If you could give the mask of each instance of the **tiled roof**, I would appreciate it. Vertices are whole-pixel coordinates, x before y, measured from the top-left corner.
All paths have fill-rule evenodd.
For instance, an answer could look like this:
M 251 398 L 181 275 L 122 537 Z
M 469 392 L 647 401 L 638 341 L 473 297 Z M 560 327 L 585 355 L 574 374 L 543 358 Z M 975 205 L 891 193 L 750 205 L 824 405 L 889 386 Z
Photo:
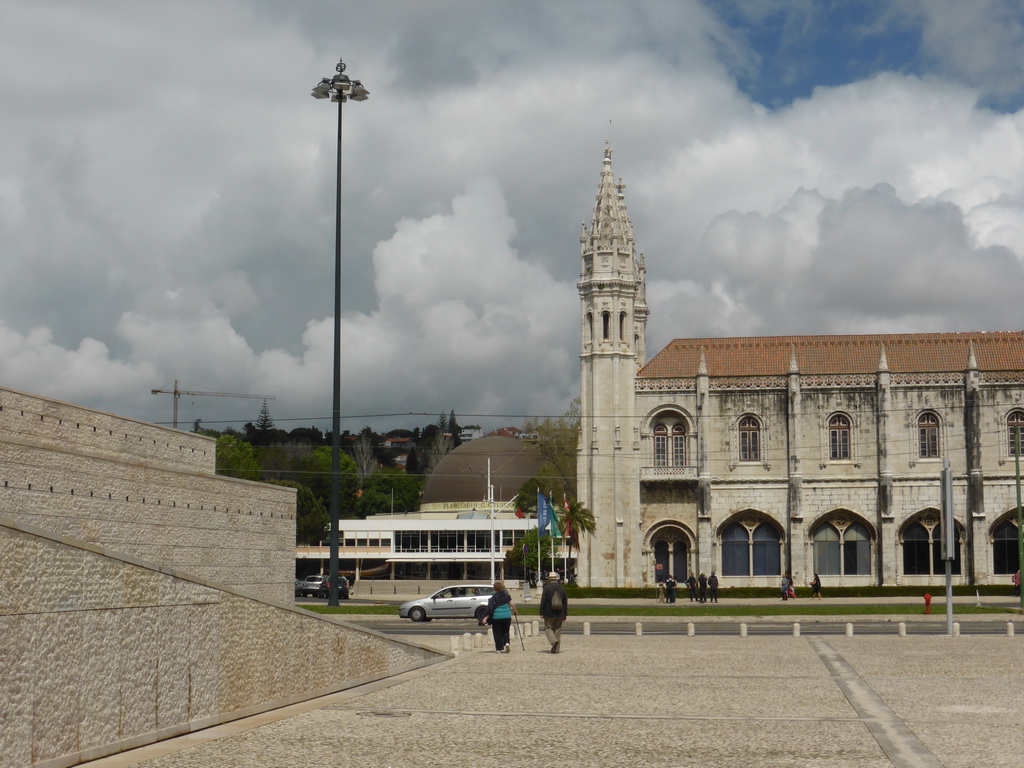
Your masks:
M 873 373 L 879 370 L 880 354 L 884 347 L 888 370 L 892 372 L 917 373 L 963 371 L 967 369 L 972 342 L 978 370 L 984 371 L 1005 371 L 1024 370 L 1024 331 L 1012 332 L 940 333 L 678 339 L 670 343 L 638 372 L 639 378 L 693 377 L 697 375 L 703 349 L 708 375 L 713 376 L 759 376 L 788 374 L 793 351 L 800 374 L 844 374 Z

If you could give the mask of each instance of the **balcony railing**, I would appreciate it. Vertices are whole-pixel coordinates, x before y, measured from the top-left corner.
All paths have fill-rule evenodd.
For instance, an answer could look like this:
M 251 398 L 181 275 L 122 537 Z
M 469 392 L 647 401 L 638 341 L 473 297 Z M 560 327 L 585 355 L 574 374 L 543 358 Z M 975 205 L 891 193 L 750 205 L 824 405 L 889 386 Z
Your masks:
M 641 481 L 664 481 L 697 480 L 697 468 L 694 464 L 689 466 L 647 466 L 641 468 Z

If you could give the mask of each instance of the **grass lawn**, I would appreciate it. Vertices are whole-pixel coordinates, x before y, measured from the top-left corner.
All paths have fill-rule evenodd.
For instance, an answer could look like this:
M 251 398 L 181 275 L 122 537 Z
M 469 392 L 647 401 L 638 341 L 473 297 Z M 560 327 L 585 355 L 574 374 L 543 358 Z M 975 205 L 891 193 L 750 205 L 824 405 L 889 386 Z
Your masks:
M 604 605 L 584 605 L 570 606 L 571 616 L 625 616 L 679 618 L 721 616 L 835 616 L 923 614 L 923 608 L 920 603 L 873 605 L 811 602 L 807 601 L 786 604 L 760 606 L 717 604 L 626 606 Z M 303 604 L 299 607 L 318 613 L 334 615 L 389 615 L 397 617 L 397 607 L 389 605 L 345 605 L 332 608 L 324 605 Z M 1002 614 L 1020 614 L 1020 610 L 1015 608 L 957 605 L 953 615 Z M 518 611 L 521 617 L 539 616 L 536 605 L 521 606 Z M 945 616 L 944 606 L 933 607 L 932 615 Z

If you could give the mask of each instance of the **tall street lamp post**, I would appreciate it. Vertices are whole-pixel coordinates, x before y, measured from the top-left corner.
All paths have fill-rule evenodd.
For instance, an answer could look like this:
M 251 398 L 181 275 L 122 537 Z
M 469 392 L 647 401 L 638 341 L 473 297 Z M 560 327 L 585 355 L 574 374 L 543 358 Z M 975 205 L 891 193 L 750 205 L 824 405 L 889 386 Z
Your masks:
M 347 65 L 340 59 L 335 68 L 337 73 L 334 77 L 322 79 L 312 90 L 312 96 L 318 99 L 328 99 L 338 104 L 336 197 L 335 289 L 334 304 L 333 395 L 332 420 L 331 489 L 329 509 L 330 517 L 330 561 L 328 606 L 338 606 L 339 544 L 340 488 L 340 402 L 341 368 L 341 270 L 342 220 L 341 212 L 342 196 L 342 106 L 347 100 L 364 101 L 370 95 L 359 80 L 352 80 L 344 74 Z

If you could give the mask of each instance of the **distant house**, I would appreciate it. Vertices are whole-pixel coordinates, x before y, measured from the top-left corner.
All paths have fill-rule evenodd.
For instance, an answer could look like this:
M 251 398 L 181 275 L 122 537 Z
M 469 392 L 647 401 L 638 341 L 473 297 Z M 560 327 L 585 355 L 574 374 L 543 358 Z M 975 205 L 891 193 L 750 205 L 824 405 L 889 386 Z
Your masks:
M 483 430 L 479 427 L 466 427 L 461 430 L 459 436 L 462 443 L 470 442 L 470 441 L 481 438 L 484 436 Z
M 522 439 L 523 431 L 517 427 L 511 426 L 499 428 L 489 433 L 488 436 L 493 436 L 510 437 L 516 439 Z

